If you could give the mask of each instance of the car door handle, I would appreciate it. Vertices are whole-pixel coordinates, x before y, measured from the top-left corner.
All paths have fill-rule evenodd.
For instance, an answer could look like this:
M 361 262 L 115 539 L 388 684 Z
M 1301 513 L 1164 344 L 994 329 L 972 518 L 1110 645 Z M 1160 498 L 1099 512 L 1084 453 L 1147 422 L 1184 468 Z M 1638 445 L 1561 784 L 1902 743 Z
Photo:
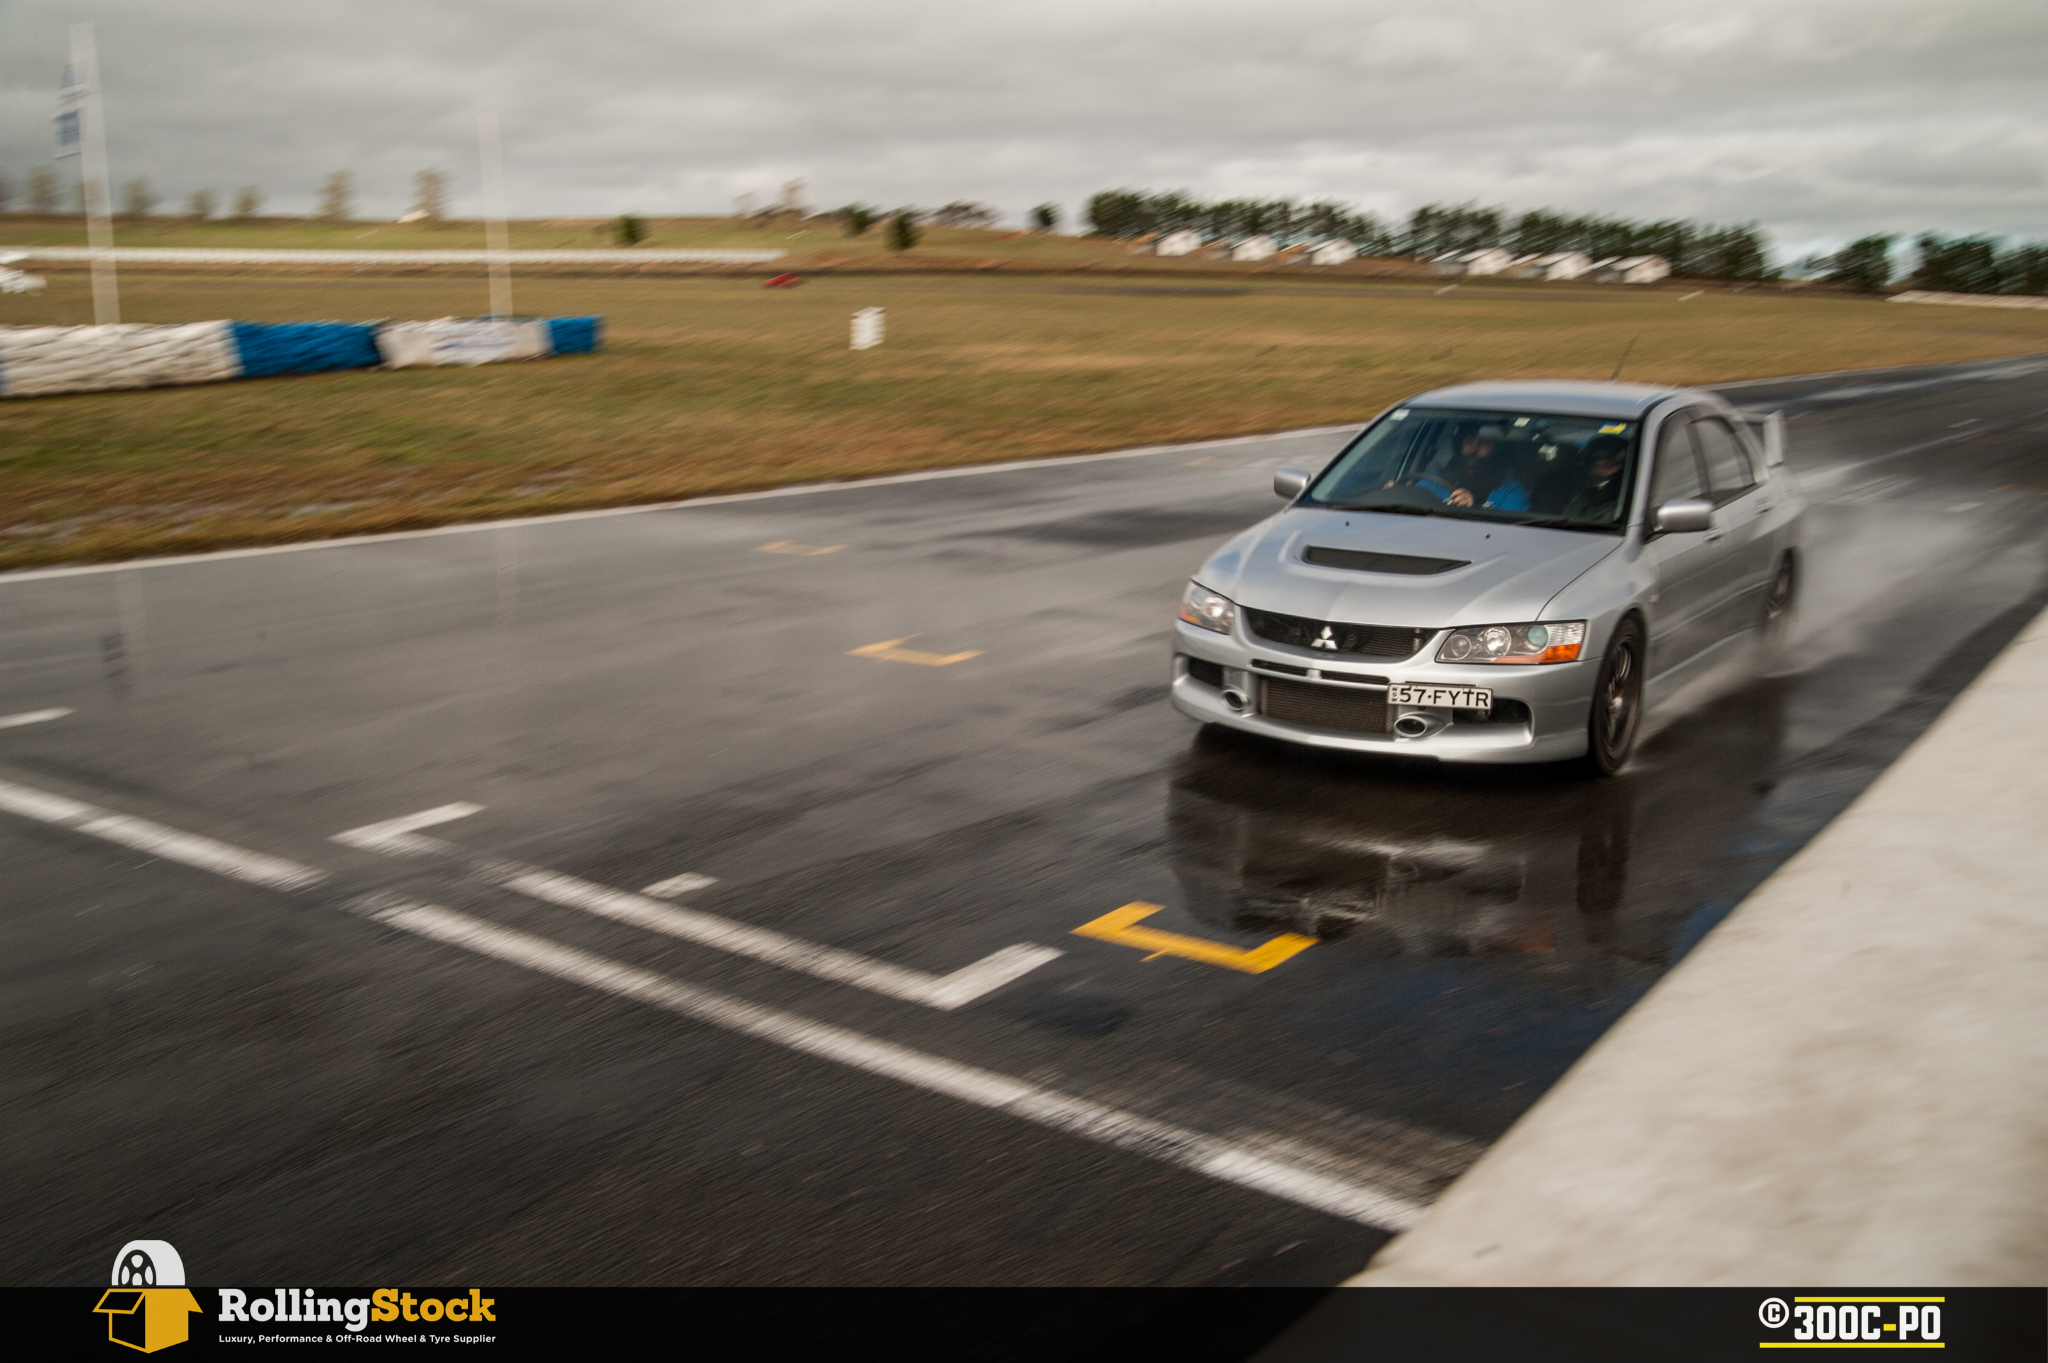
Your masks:
M 1705 542 L 1711 544 L 1719 541 L 1724 537 L 1725 532 L 1716 531 L 1706 535 Z

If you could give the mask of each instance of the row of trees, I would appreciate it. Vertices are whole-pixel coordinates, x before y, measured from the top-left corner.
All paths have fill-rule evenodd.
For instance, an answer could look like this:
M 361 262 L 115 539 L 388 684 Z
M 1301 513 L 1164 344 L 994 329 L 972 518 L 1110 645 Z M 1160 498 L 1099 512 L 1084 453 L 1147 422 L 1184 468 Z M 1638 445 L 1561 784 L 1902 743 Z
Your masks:
M 1404 229 L 1391 229 L 1372 216 L 1335 202 L 1232 200 L 1204 203 L 1179 193 L 1149 193 L 1125 189 L 1097 193 L 1088 203 L 1088 224 L 1096 234 L 1122 238 L 1189 228 L 1217 240 L 1263 233 L 1279 237 L 1339 237 L 1352 240 L 1363 254 L 1396 254 L 1430 258 L 1449 253 L 1499 247 L 1524 255 L 1578 250 L 1596 258 L 1657 254 L 1670 262 L 1674 273 L 1683 277 L 1749 280 L 1774 277 L 1764 236 L 1757 225 L 1719 226 L 1678 219 L 1650 222 L 1539 210 L 1514 213 L 1499 207 L 1431 204 L 1415 210 Z M 1948 237 L 1927 232 L 1912 240 L 1916 260 L 1902 280 L 1920 288 L 1969 293 L 2048 294 L 2048 243 L 2006 244 L 1991 236 Z M 1897 236 L 1879 235 L 1860 239 L 1820 263 L 1825 278 L 1871 289 L 1882 289 L 1902 277 L 1893 262 Z
M 13 178 L 0 169 L 0 212 L 15 211 L 48 214 L 64 211 L 64 199 L 69 198 L 69 212 L 83 212 L 83 188 L 76 180 L 65 187 L 52 167 L 38 166 L 28 173 L 18 195 Z M 137 217 L 155 214 L 163 201 L 147 177 L 139 177 L 124 182 L 118 189 L 118 212 L 124 216 Z M 222 215 L 221 197 L 212 188 L 191 192 L 183 204 L 183 216 L 198 220 L 212 219 Z M 233 193 L 226 215 L 233 218 L 251 218 L 261 213 L 263 194 L 257 186 L 246 186 Z
M 1758 279 L 1770 276 L 1767 241 L 1757 225 L 1717 226 L 1678 219 L 1650 222 L 1536 210 L 1513 214 L 1504 209 L 1464 205 L 1427 205 L 1413 213 L 1402 243 L 1407 254 L 1432 257 L 1448 252 L 1497 247 L 1522 255 L 1581 250 L 1595 259 L 1655 254 L 1669 261 L 1675 274 L 1691 278 Z
M 1276 236 L 1331 236 L 1349 238 L 1366 254 L 1384 254 L 1398 250 L 1397 236 L 1372 216 L 1331 200 L 1301 205 L 1289 200 L 1235 199 L 1206 204 L 1179 192 L 1153 193 L 1124 189 L 1101 192 L 1091 197 L 1085 210 L 1090 228 L 1097 234 L 1121 238 L 1191 229 L 1214 239 L 1265 233 Z
M 1948 292 L 1995 294 L 2048 294 L 2048 243 L 2007 244 L 1991 236 L 1946 237 L 1926 232 L 1912 242 L 1918 258 L 1904 280 L 1916 288 Z M 1859 239 L 1823 262 L 1827 279 L 1873 290 L 1882 289 L 1895 280 L 1893 250 L 1900 237 L 1875 235 Z
M 65 195 L 54 167 L 37 166 L 26 175 L 19 198 L 13 178 L 0 169 L 0 212 L 58 213 Z M 435 223 L 446 218 L 452 176 L 431 167 L 415 174 L 413 215 Z M 320 192 L 316 216 L 333 221 L 348 221 L 354 217 L 355 181 L 350 171 L 336 171 L 325 179 Z M 125 181 L 118 190 L 119 213 L 130 218 L 155 215 L 164 201 L 146 176 Z M 209 188 L 195 190 L 184 200 L 182 217 L 203 221 L 221 216 L 222 202 L 219 193 Z M 259 186 L 246 186 L 232 193 L 225 215 L 232 219 L 248 219 L 260 215 L 265 198 Z M 72 212 L 83 211 L 83 188 L 75 180 L 68 186 Z
M 1350 240 L 1364 253 L 1430 256 L 1501 246 L 1522 255 L 1580 249 L 1597 258 L 1654 254 L 1667 258 L 1677 273 L 1692 277 L 1754 279 L 1768 274 L 1767 243 L 1757 226 L 1721 227 L 1676 220 L 1648 223 L 1539 210 L 1515 214 L 1501 208 L 1474 205 L 1428 205 L 1414 211 L 1404 229 L 1391 228 L 1373 216 L 1332 200 L 1301 204 L 1288 200 L 1227 200 L 1206 204 L 1182 194 L 1113 190 L 1094 195 L 1088 206 L 1089 225 L 1099 234 L 1126 238 L 1146 233 L 1192 229 L 1214 239 L 1262 234 L 1298 238 L 1337 237 Z

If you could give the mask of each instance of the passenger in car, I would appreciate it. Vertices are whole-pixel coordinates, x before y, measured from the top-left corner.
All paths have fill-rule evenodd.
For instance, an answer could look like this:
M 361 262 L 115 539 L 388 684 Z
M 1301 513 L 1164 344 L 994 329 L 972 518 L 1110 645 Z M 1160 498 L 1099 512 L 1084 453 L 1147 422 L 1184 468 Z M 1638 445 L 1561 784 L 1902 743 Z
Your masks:
M 1509 459 L 1497 457 L 1506 434 L 1498 424 L 1477 425 L 1465 435 L 1459 454 L 1441 469 L 1431 471 L 1416 480 L 1416 486 L 1457 507 L 1481 507 L 1511 511 L 1526 510 L 1529 505 L 1529 489 Z
M 1622 476 L 1627 446 L 1619 436 L 1598 436 L 1587 443 L 1584 454 L 1586 469 L 1583 480 L 1566 504 L 1562 514 L 1571 519 L 1611 523 L 1618 516 L 1625 488 L 1625 481 Z

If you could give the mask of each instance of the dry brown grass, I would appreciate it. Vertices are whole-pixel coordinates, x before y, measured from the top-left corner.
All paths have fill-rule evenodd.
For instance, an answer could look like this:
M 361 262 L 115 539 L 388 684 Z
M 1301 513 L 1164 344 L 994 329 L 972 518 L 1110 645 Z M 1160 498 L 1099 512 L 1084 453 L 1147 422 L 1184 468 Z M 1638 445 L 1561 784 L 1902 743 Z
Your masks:
M 2048 313 L 1902 306 L 1838 297 L 1716 292 L 1681 303 L 1676 293 L 1533 285 L 1468 286 L 1443 296 L 1424 285 L 1218 284 L 1208 291 L 978 276 L 826 279 L 784 292 L 739 279 L 529 280 L 518 286 L 522 311 L 606 314 L 611 342 L 602 354 L 468 370 L 365 372 L 0 402 L 0 566 L 102 560 L 657 500 L 943 465 L 1048 455 L 1357 420 L 1406 393 L 1466 377 L 1606 376 L 1632 336 L 1628 377 L 1681 383 L 2048 351 Z M 127 275 L 123 307 L 130 320 L 426 317 L 482 311 L 481 280 L 244 280 Z M 56 276 L 45 295 L 0 296 L 0 323 L 86 321 L 91 307 L 83 279 Z M 848 314 L 875 303 L 889 308 L 889 343 L 858 355 L 846 350 Z

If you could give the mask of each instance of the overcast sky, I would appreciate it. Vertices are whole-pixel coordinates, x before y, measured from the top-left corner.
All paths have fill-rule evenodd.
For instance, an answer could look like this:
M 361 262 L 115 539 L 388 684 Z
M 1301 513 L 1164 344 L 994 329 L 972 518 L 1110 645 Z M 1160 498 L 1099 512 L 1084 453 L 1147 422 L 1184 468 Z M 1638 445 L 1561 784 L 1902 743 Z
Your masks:
M 1075 209 L 1096 189 L 1126 186 L 1224 196 L 1336 197 L 1396 219 L 1423 202 L 1468 200 L 1619 215 L 1761 222 L 1791 253 L 1872 231 L 1985 231 L 2048 239 L 2048 3 L 2026 0 L 1048 0 L 998 6 L 963 0 L 611 0 L 0 0 L 0 166 L 16 177 L 49 155 L 52 105 L 73 21 L 97 22 L 115 179 L 147 175 L 166 197 L 259 184 L 274 212 L 306 211 L 327 171 L 354 171 L 363 216 L 392 216 L 408 207 L 412 173 L 430 164 L 454 172 L 457 211 L 476 210 L 476 111 L 501 110 L 514 216 L 729 212 L 736 196 L 803 178 L 812 205 L 991 202 L 1011 220 L 1044 199 Z

